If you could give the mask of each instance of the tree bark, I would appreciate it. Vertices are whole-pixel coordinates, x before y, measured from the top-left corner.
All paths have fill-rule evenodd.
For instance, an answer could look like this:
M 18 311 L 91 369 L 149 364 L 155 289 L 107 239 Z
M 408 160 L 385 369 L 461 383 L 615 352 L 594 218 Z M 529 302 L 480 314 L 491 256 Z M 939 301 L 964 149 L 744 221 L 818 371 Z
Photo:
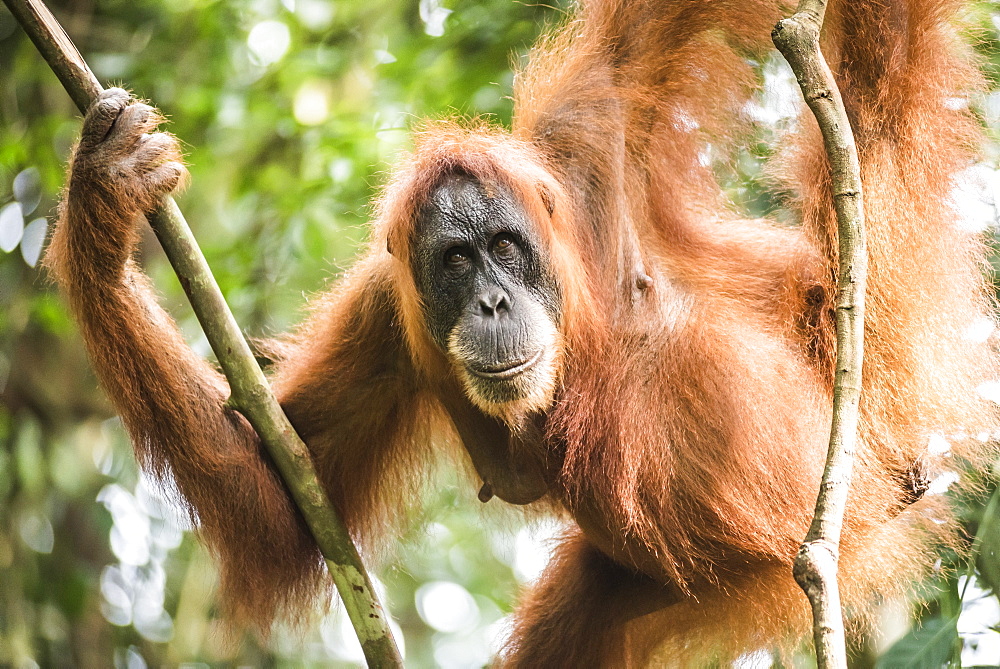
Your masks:
M 806 102 L 817 119 L 830 163 L 834 203 L 838 222 L 839 260 L 836 308 L 837 347 L 832 426 L 828 454 L 813 521 L 794 563 L 793 574 L 809 599 L 813 613 L 813 633 L 818 665 L 822 669 L 847 667 L 844 625 L 837 578 L 840 538 L 857 445 L 863 352 L 865 289 L 867 269 L 862 191 L 859 160 L 853 134 L 838 87 L 820 49 L 819 39 L 826 7 L 826 0 L 801 0 L 794 15 L 779 22 L 772 33 L 773 42 L 789 63 L 799 83 Z

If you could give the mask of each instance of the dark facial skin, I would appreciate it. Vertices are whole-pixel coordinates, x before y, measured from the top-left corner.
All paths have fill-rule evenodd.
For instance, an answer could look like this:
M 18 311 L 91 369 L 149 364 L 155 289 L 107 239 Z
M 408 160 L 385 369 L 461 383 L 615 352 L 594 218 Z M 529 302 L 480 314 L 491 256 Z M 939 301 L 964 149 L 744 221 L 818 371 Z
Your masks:
M 412 259 L 417 285 L 425 305 L 426 321 L 433 339 L 458 367 L 471 399 L 481 405 L 501 405 L 527 398 L 551 381 L 551 357 L 557 332 L 559 301 L 557 286 L 548 269 L 548 256 L 529 220 L 510 191 L 502 186 L 485 187 L 467 175 L 453 174 L 444 178 L 421 209 Z

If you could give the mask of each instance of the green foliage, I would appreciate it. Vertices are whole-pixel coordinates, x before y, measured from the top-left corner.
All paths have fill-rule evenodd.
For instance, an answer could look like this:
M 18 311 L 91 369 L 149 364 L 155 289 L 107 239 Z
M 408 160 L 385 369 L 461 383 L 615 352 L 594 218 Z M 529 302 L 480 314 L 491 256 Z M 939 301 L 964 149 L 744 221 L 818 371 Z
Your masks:
M 915 627 L 881 656 L 875 665 L 876 669 L 935 669 L 947 665 L 959 641 L 956 620 L 945 620 L 941 618 L 933 618 Z

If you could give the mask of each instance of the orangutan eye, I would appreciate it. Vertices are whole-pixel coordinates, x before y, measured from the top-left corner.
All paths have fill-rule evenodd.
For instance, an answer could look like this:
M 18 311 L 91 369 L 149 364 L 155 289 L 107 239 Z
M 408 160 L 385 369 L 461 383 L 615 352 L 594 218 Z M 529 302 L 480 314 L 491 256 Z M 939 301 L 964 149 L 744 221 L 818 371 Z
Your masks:
M 462 267 L 470 261 L 469 254 L 465 248 L 456 246 L 447 250 L 445 254 L 445 265 L 451 268 L 458 268 Z
M 509 234 L 505 233 L 501 233 L 493 240 L 493 253 L 499 257 L 504 258 L 508 258 L 513 255 L 516 247 L 516 243 L 513 237 Z

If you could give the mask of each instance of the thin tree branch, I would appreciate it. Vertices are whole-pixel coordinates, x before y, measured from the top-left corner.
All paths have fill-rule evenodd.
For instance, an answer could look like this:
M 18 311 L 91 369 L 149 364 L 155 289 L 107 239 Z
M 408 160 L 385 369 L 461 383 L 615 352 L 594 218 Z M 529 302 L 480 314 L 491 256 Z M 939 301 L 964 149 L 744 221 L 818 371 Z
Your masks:
M 808 597 L 812 606 L 814 638 L 819 668 L 846 668 L 846 644 L 837 578 L 840 538 L 856 450 L 863 351 L 865 287 L 867 268 L 860 166 L 853 134 L 838 87 L 820 49 L 819 39 L 826 7 L 826 0 L 801 0 L 795 14 L 777 24 L 772 34 L 773 42 L 789 63 L 801 87 L 805 100 L 817 119 L 831 167 L 832 189 L 838 224 L 839 250 L 839 276 L 836 306 L 837 349 L 832 428 L 826 464 L 812 524 L 796 558 L 793 569 L 794 576 Z
M 330 503 L 317 478 L 309 452 L 281 409 L 236 322 L 186 221 L 172 198 L 164 197 L 156 211 L 147 217 L 182 285 L 231 386 L 230 404 L 244 415 L 257 431 L 307 523 L 321 551 L 360 641 L 369 667 L 402 667 L 402 662 L 385 614 L 346 527 Z M 40 0 L 3 0 L 49 64 L 81 112 L 85 112 L 103 89 L 59 23 Z

